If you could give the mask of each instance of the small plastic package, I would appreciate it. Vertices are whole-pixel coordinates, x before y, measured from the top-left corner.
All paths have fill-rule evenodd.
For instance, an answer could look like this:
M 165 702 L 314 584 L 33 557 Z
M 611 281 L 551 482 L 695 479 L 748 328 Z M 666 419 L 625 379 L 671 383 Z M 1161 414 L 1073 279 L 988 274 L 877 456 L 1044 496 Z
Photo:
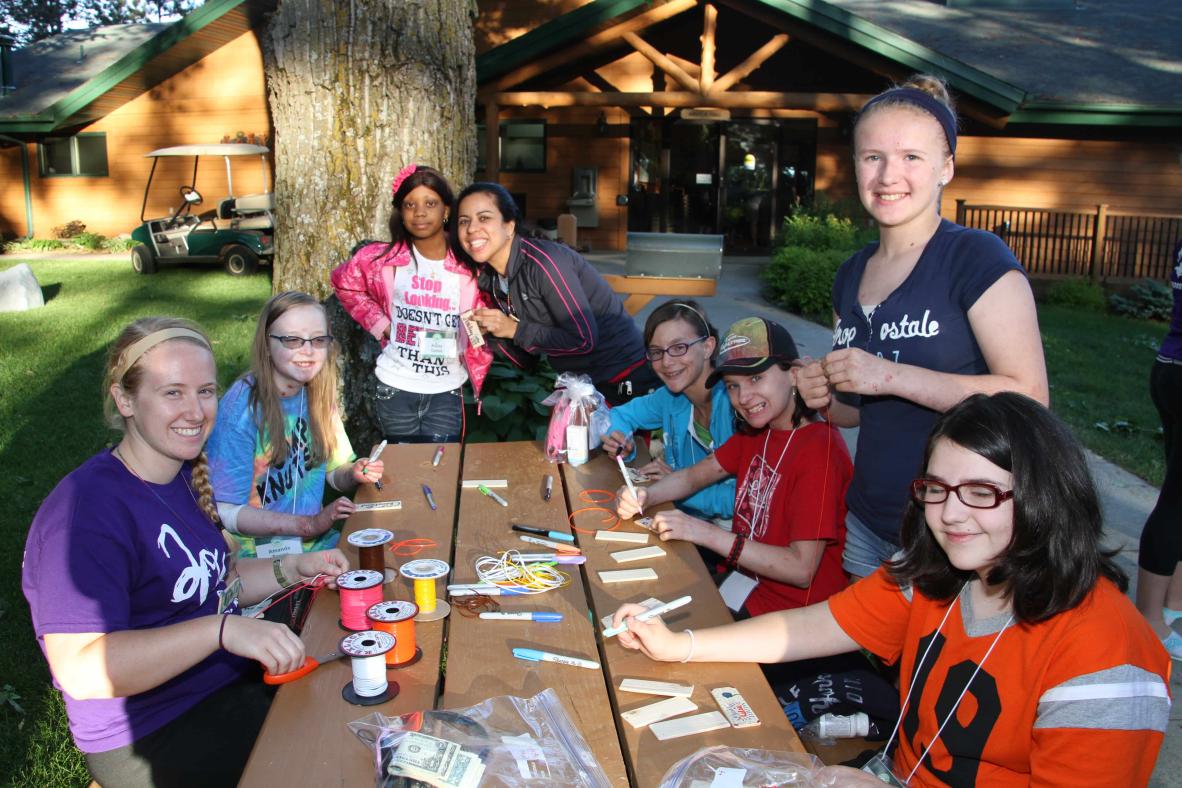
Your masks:
M 820 784 L 815 779 L 824 765 L 814 756 L 807 754 L 716 745 L 703 748 L 675 763 L 662 778 L 659 788 L 777 788 L 784 786 L 811 788 Z
M 406 788 L 423 785 L 451 788 L 503 786 L 517 788 L 561 785 L 565 788 L 610 788 L 609 780 L 553 690 L 548 689 L 529 699 L 500 695 L 468 708 L 414 712 L 391 718 L 376 712 L 347 725 L 374 754 L 376 785 L 380 788 Z
M 605 398 L 595 387 L 588 376 L 563 373 L 557 377 L 554 392 L 541 403 L 552 407 L 546 443 L 546 458 L 552 462 L 566 462 L 572 465 L 580 465 L 587 461 L 589 452 L 600 445 L 602 435 L 610 429 L 610 418 Z

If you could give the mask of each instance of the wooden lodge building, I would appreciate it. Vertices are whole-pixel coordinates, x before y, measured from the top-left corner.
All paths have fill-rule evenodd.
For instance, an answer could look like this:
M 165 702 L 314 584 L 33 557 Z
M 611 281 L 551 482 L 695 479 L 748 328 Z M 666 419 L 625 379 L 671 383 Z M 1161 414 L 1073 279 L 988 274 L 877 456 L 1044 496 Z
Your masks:
M 1079 275 L 1098 262 L 1105 277 L 1146 275 L 1148 268 L 1118 269 L 1103 262 L 1135 224 L 1153 227 L 1137 244 L 1170 244 L 1182 231 L 1182 222 L 1144 217 L 1182 214 L 1182 9 L 1176 0 L 1029 0 L 480 0 L 476 23 L 479 137 L 476 178 L 499 180 L 518 198 L 528 219 L 543 224 L 568 211 L 579 217 L 579 241 L 599 251 L 624 249 L 627 231 L 722 233 L 729 253 L 769 249 L 786 212 L 820 194 L 833 201 L 853 198 L 850 134 L 852 115 L 869 96 L 914 72 L 938 73 L 949 82 L 963 118 L 955 178 L 944 193 L 944 215 L 1011 235 L 1014 244 L 1041 232 L 1062 236 L 1054 256 L 1071 261 L 1044 272 Z M 176 24 L 119 26 L 67 33 L 0 57 L 0 233 L 48 237 L 52 228 L 76 219 L 106 236 L 127 232 L 138 223 L 149 150 L 169 145 L 270 138 L 261 55 L 249 22 L 248 1 L 211 0 Z M 1008 213 L 981 205 L 1033 209 Z

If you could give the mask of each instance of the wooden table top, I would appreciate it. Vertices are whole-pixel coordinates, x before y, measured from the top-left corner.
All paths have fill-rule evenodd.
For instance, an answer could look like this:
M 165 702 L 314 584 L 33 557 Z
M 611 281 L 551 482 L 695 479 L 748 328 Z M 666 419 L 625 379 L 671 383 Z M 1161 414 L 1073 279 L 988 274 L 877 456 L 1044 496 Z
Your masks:
M 342 700 L 341 689 L 352 680 L 349 660 L 337 660 L 279 688 L 239 785 L 246 786 L 296 785 L 339 786 L 373 785 L 375 776 L 372 757 L 346 724 L 376 711 L 392 716 L 435 707 L 439 690 L 441 650 L 446 622 L 416 623 L 416 640 L 424 655 L 416 665 L 387 672 L 389 681 L 399 683 L 400 693 L 391 701 L 371 707 L 354 706 Z M 432 467 L 435 444 L 388 445 L 382 456 L 385 467 L 382 492 L 367 484 L 358 491 L 356 501 L 401 500 L 401 511 L 359 512 L 347 519 L 339 546 L 355 568 L 358 564 L 357 550 L 345 541 L 349 533 L 366 528 L 384 528 L 394 532 L 394 542 L 416 537 L 433 539 L 438 547 L 424 550 L 414 558 L 438 558 L 450 562 L 461 455 L 460 444 L 448 444 L 439 466 Z M 340 593 L 325 588 L 317 595 L 301 635 L 310 656 L 332 653 L 346 632 L 339 627 Z M 411 582 L 400 576 L 384 586 L 384 599 L 414 600 Z M 424 482 L 431 487 L 439 509 L 432 512 L 420 487 Z M 387 566 L 395 567 L 412 558 L 398 558 L 386 550 Z M 439 593 L 444 593 L 444 581 L 439 581 Z

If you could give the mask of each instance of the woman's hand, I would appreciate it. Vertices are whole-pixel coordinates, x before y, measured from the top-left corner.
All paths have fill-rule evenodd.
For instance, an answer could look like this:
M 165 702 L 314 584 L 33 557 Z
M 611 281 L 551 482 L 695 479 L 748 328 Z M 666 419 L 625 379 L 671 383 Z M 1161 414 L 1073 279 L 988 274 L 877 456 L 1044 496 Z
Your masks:
M 895 364 L 858 348 L 846 348 L 828 353 L 821 363 L 830 386 L 837 391 L 867 395 L 886 395 L 891 393 L 890 387 L 895 375 Z
M 807 407 L 817 411 L 829 406 L 832 396 L 832 392 L 829 381 L 821 361 L 812 361 L 799 369 L 797 376 L 797 388 Z
M 306 517 L 298 535 L 305 539 L 320 535 L 330 529 L 337 520 L 345 519 L 355 511 L 356 506 L 353 501 L 345 497 L 341 497 L 324 506 L 318 514 Z
M 260 662 L 267 672 L 274 674 L 286 673 L 297 669 L 303 665 L 305 660 L 305 650 L 302 641 L 284 624 L 245 617 L 226 613 L 225 620 L 218 623 L 222 627 L 221 641 L 225 651 Z
M 622 647 L 633 650 L 639 650 L 651 659 L 661 661 L 678 661 L 686 657 L 690 652 L 690 642 L 688 634 L 671 632 L 659 617 L 643 622 L 636 621 L 634 617 L 647 609 L 637 604 L 628 603 L 620 607 L 612 617 L 613 626 L 617 626 L 626 621 L 629 628 L 616 637 Z
M 644 503 L 647 497 L 647 491 L 643 488 L 638 488 L 634 498 L 631 490 L 626 486 L 622 486 L 617 492 L 617 514 L 622 519 L 631 519 L 637 514 L 642 512 Z
M 351 469 L 352 477 L 358 484 L 371 483 L 381 480 L 384 470 L 384 464 L 380 458 L 371 462 L 368 458 L 363 458 L 358 460 L 353 464 Z
M 652 529 L 661 541 L 682 540 L 698 544 L 702 542 L 703 529 L 718 527 L 676 509 L 658 512 L 653 518 Z
M 667 464 L 664 460 L 657 458 L 639 469 L 638 472 L 647 476 L 650 481 L 658 481 L 673 472 L 673 468 Z
M 626 435 L 620 431 L 616 430 L 601 436 L 603 450 L 613 457 L 620 453 L 622 448 L 622 453 L 630 456 L 634 450 L 635 446 L 630 436 Z
M 303 553 L 295 556 L 293 571 L 302 578 L 306 579 L 318 576 L 323 576 L 327 585 L 331 588 L 336 588 L 335 578 L 349 569 L 348 560 L 341 550 L 333 549 Z
M 482 308 L 473 311 L 473 318 L 485 333 L 489 333 L 499 338 L 512 339 L 515 335 L 519 322 L 498 309 Z

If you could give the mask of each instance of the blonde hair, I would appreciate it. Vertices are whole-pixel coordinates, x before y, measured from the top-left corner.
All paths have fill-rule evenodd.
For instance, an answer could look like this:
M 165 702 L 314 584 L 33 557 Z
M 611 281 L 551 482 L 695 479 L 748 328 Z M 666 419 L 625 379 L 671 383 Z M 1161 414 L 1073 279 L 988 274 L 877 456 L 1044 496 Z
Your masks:
M 954 102 L 948 89 L 947 84 L 942 78 L 929 74 L 916 73 L 910 76 L 904 82 L 894 85 L 883 93 L 902 88 L 909 88 L 921 91 L 948 109 L 955 127 L 959 127 L 959 120 Z M 866 117 L 883 108 L 906 108 L 927 114 L 927 110 L 910 101 L 891 97 L 884 100 L 871 99 L 856 117 L 854 123 L 854 129 Z M 952 151 L 946 140 L 945 155 L 951 157 Z
M 328 326 L 327 310 L 312 296 L 303 292 L 289 291 L 273 296 L 265 305 L 260 316 L 252 346 L 251 374 L 253 378 L 249 401 L 258 428 L 265 438 L 269 452 L 268 462 L 273 467 L 281 467 L 289 451 L 280 394 L 274 379 L 274 366 L 269 343 L 270 328 L 282 315 L 297 307 L 312 306 L 320 310 Z M 336 450 L 336 435 L 332 427 L 332 418 L 338 407 L 337 397 L 338 379 L 337 366 L 338 350 L 334 342 L 327 350 L 327 357 L 322 368 L 306 386 L 310 430 L 312 439 L 310 460 L 316 464 L 325 463 Z
M 203 348 L 213 355 L 208 335 L 194 322 L 180 318 L 158 316 L 139 319 L 127 326 L 118 336 L 109 349 L 104 373 L 103 404 L 104 419 L 109 426 L 122 432 L 126 431 L 126 418 L 119 413 L 111 391 L 116 384 L 129 395 L 134 395 L 141 384 L 143 375 L 142 359 L 155 348 L 150 347 L 133 360 L 125 357 L 136 343 L 154 333 L 170 329 L 183 329 L 196 335 L 171 337 L 160 342 L 184 341 Z M 191 464 L 191 486 L 198 495 L 198 505 L 214 524 L 220 523 L 210 481 L 207 456 L 203 450 Z

